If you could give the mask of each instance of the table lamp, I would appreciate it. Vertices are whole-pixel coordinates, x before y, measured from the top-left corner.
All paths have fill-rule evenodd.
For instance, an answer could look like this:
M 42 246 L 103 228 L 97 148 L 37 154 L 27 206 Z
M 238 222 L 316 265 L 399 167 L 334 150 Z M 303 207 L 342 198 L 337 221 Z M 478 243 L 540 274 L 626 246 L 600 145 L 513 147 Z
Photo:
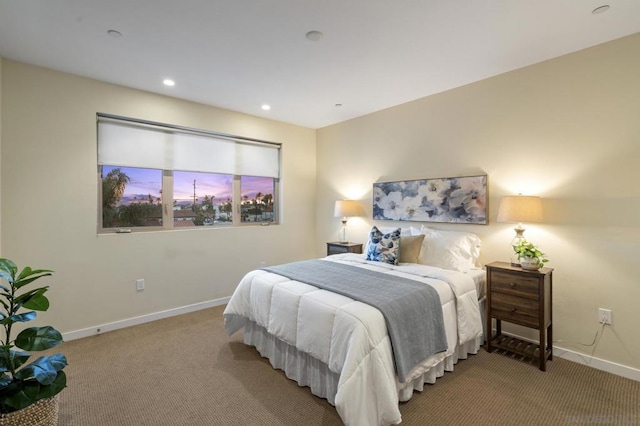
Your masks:
M 513 246 L 524 240 L 523 234 L 525 230 L 523 226 L 523 222 L 537 223 L 542 221 L 542 207 L 541 198 L 534 196 L 528 196 L 519 195 L 515 196 L 506 196 L 501 199 L 497 219 L 498 222 L 505 222 L 518 223 L 514 229 L 516 234 L 511 242 L 509 251 L 511 265 L 516 266 L 520 266 L 518 255 L 513 251 Z
M 339 233 L 339 243 L 348 243 L 347 228 L 347 218 L 353 216 L 359 216 L 359 207 L 357 201 L 353 200 L 339 200 L 335 202 L 334 213 L 334 217 L 342 217 L 342 226 Z

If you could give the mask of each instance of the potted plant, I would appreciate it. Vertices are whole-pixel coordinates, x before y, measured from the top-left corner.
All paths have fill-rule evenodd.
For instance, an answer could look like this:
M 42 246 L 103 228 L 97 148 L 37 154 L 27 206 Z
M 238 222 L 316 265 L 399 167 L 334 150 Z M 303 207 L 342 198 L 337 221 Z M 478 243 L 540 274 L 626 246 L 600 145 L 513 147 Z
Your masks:
M 537 270 L 542 267 L 548 260 L 543 252 L 542 252 L 533 244 L 522 238 L 517 244 L 513 245 L 513 249 L 520 261 L 521 267 L 526 270 Z
M 36 319 L 36 311 L 46 311 L 49 307 L 49 301 L 45 295 L 49 287 L 47 286 L 26 290 L 26 287 L 38 279 L 52 274 L 51 270 L 34 270 L 27 266 L 19 272 L 15 262 L 0 257 L 0 324 L 4 330 L 4 339 L 0 339 L 0 425 L 57 425 L 58 399 L 56 395 L 66 387 L 66 375 L 62 370 L 67 364 L 66 356 L 58 354 L 41 356 L 32 362 L 27 363 L 31 355 L 28 351 L 42 351 L 56 346 L 63 341 L 61 334 L 51 326 L 23 328 L 13 339 L 14 327 Z

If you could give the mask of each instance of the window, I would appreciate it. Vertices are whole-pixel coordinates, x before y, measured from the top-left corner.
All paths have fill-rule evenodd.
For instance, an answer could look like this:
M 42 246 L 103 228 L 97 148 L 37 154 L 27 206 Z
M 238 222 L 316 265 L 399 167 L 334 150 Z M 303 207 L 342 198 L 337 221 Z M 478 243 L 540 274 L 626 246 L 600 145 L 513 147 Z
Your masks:
M 280 144 L 120 117 L 98 114 L 98 165 L 100 208 L 99 232 L 111 232 L 123 230 L 166 229 L 219 226 L 233 226 L 278 223 L 278 201 Z
M 232 224 L 232 205 L 231 200 L 233 196 L 233 175 L 175 171 L 173 175 L 173 205 L 174 227 L 209 226 L 221 224 L 226 225 Z
M 241 208 L 241 220 L 243 223 L 250 222 L 273 222 L 274 218 L 274 204 L 275 180 L 271 178 L 243 176 L 240 179 L 240 191 L 242 199 Z
M 108 228 L 162 226 L 162 170 L 108 166 L 103 166 L 101 171 L 102 193 L 102 228 Z

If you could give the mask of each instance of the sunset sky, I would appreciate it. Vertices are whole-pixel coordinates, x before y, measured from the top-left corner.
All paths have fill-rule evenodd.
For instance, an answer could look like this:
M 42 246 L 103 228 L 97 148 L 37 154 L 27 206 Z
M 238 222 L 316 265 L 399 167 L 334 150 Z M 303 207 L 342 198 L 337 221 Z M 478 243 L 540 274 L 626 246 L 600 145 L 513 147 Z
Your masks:
M 174 171 L 174 200 L 181 202 L 189 202 L 193 200 L 194 180 L 196 181 L 196 196 L 200 202 L 207 196 L 215 196 L 214 204 L 222 203 L 232 198 L 232 190 L 233 176 L 204 173 Z M 130 179 L 129 185 L 127 184 L 121 204 L 128 204 L 134 197 L 147 198 L 149 194 L 155 199 L 161 197 L 160 190 L 162 186 L 162 171 L 150 169 L 119 167 Z M 273 178 L 250 177 L 244 176 L 241 178 L 242 196 L 247 196 L 251 199 L 259 192 L 266 194 L 273 194 Z M 110 171 L 118 167 L 114 166 L 103 166 L 102 176 L 106 176 Z

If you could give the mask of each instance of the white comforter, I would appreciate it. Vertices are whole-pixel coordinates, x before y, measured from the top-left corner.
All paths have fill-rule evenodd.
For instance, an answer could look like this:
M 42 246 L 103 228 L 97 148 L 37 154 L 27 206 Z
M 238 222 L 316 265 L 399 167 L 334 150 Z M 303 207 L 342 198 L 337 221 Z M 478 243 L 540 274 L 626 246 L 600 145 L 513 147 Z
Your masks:
M 408 399 L 413 390 L 412 381 L 453 353 L 457 345 L 479 338 L 483 334 L 475 284 L 471 278 L 462 273 L 414 264 L 393 265 L 364 261 L 364 256 L 355 254 L 327 256 L 326 261 L 336 261 L 417 280 L 435 288 L 441 298 L 448 344 L 448 351 L 431 356 L 413 370 L 406 383 L 399 383 L 395 374 L 390 341 L 383 316 L 377 309 L 352 299 L 268 272 L 260 270 L 251 271 L 241 281 L 223 313 L 243 317 L 265 328 L 270 334 L 327 364 L 329 369 L 340 376 L 334 405 L 346 425 L 383 425 L 400 423 L 401 419 L 398 403 L 401 389 L 411 387 Z M 230 334 L 238 330 L 241 322 L 227 323 Z

